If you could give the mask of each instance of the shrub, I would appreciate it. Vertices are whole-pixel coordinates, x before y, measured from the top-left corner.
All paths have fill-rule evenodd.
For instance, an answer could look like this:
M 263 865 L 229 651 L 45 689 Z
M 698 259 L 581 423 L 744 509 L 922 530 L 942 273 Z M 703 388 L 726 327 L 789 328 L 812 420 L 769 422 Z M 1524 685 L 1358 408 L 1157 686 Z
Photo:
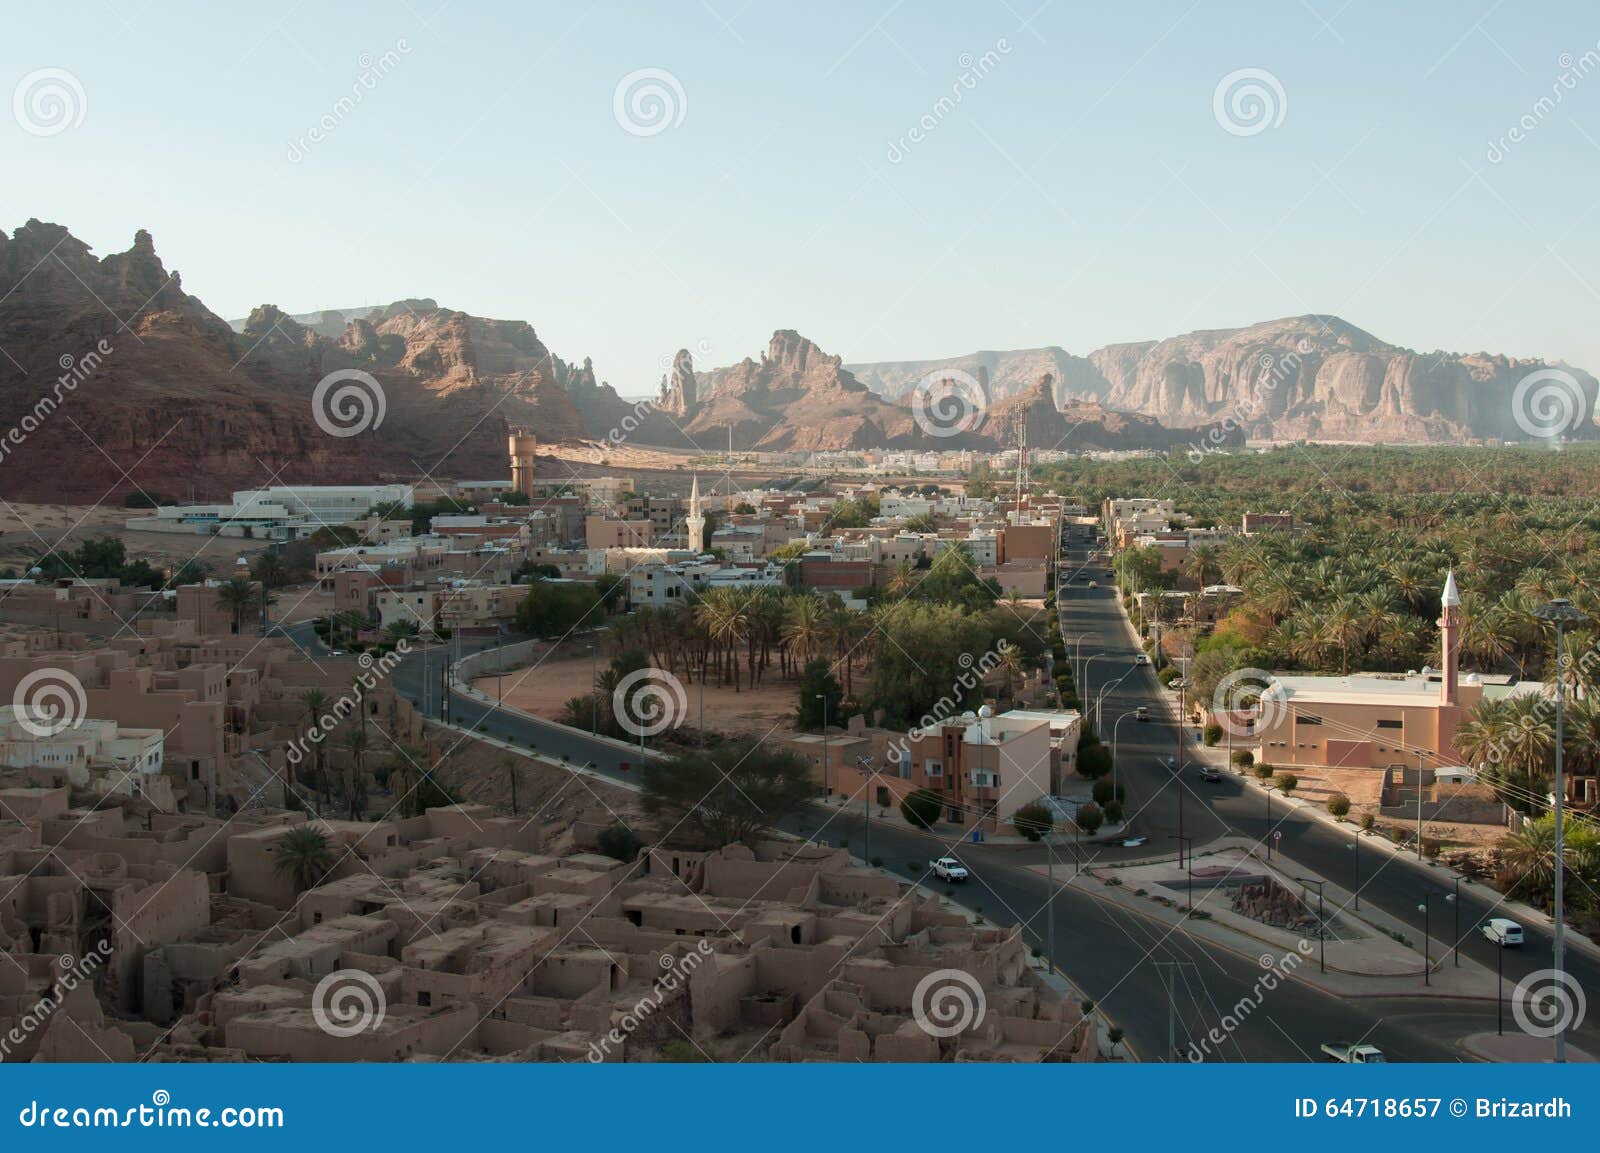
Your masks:
M 1364 813 L 1360 820 L 1360 826 L 1363 831 L 1372 831 L 1376 826 L 1376 818 L 1374 814 L 1370 813 Z
M 1326 801 L 1326 808 L 1329 814 L 1337 818 L 1342 819 L 1349 813 L 1351 806 L 1350 798 L 1342 794 L 1335 794 Z
M 908 794 L 900 804 L 901 815 L 914 827 L 929 829 L 938 820 L 942 809 L 942 801 L 938 794 L 926 789 L 917 789 Z
M 1099 806 L 1089 802 L 1079 808 L 1076 817 L 1076 824 L 1083 832 L 1092 836 L 1102 825 L 1105 819 L 1104 813 Z
M 1436 860 L 1441 852 L 1441 843 L 1439 839 L 1432 837 L 1424 837 L 1422 846 L 1424 855 L 1431 860 Z
M 1205 724 L 1203 731 L 1203 742 L 1208 747 L 1214 746 L 1220 742 L 1223 736 L 1222 726 L 1215 722 Z
M 1120 800 L 1112 799 L 1104 804 L 1103 811 L 1106 820 L 1112 824 L 1118 824 L 1122 821 L 1124 813 L 1124 806 Z
M 1262 764 L 1258 764 L 1253 767 L 1253 774 L 1258 781 L 1265 782 L 1273 776 L 1275 770 L 1272 765 Z
M 1051 832 L 1054 822 L 1053 814 L 1046 806 L 1036 800 L 1022 806 L 1013 814 L 1012 823 L 1017 833 L 1025 837 L 1030 841 L 1036 842 Z
M 1286 796 L 1290 795 L 1298 785 L 1298 778 L 1295 774 L 1288 772 L 1282 772 L 1277 775 L 1275 782 L 1280 791 Z
M 642 843 L 629 827 L 618 821 L 597 834 L 596 843 L 601 853 L 623 862 L 632 862 L 636 858 Z
M 1096 779 L 1111 773 L 1113 762 L 1109 749 L 1105 746 L 1097 743 L 1085 748 L 1080 746 L 1076 767 L 1079 775 L 1088 779 Z
M 1114 800 L 1122 800 L 1125 796 L 1125 788 L 1120 784 L 1113 786 L 1112 781 L 1102 779 L 1095 781 L 1092 791 L 1092 795 L 1094 802 L 1103 806 L 1108 802 Z
M 1163 687 L 1171 687 L 1172 682 L 1180 677 L 1180 672 L 1175 666 L 1169 665 L 1162 668 L 1158 674 L 1158 679 Z
M 1248 750 L 1237 750 L 1231 754 L 1231 761 L 1234 766 L 1241 768 L 1245 768 L 1254 764 L 1254 756 L 1252 752 Z

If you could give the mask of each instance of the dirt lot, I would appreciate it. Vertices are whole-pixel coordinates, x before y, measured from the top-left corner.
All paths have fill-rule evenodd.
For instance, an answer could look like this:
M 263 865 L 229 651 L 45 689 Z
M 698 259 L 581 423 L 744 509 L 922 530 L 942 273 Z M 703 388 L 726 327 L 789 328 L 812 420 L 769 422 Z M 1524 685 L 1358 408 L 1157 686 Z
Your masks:
M 798 692 L 795 682 L 769 680 L 753 691 L 747 685 L 736 693 L 732 687 L 708 683 L 704 689 L 704 714 L 706 727 L 727 734 L 763 737 L 776 730 L 790 730 Z M 544 717 L 555 719 L 567 699 L 582 694 L 592 682 L 591 661 L 587 655 L 547 656 L 538 666 L 507 673 L 503 680 L 504 700 L 511 706 Z M 697 726 L 700 717 L 701 687 L 697 682 L 684 685 L 685 725 Z M 476 679 L 474 686 L 492 697 L 497 693 L 497 677 Z
M 125 522 L 146 513 L 109 505 L 96 506 L 0 502 L 0 568 L 13 567 L 19 570 L 52 548 L 60 552 L 71 552 L 88 539 L 109 536 L 122 539 L 129 559 L 144 559 L 156 567 L 174 566 L 196 557 L 210 565 L 214 573 L 229 570 L 238 556 L 252 557 L 266 545 L 261 541 L 187 534 L 131 532 L 124 528 Z

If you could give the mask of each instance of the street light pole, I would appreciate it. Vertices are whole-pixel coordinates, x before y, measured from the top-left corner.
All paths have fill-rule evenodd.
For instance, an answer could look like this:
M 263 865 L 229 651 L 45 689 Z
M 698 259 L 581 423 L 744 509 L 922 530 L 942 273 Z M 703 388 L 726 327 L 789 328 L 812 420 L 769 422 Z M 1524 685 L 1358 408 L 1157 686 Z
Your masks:
M 1318 911 L 1319 968 L 1321 972 L 1326 973 L 1325 952 L 1325 939 L 1326 941 L 1324 891 L 1326 880 L 1317 880 L 1303 877 L 1299 879 L 1303 887 L 1302 892 L 1304 897 L 1306 887 L 1316 886 L 1319 898 Z
M 1137 709 L 1126 712 L 1115 719 L 1113 726 L 1112 755 L 1113 759 L 1113 797 L 1116 798 L 1117 788 L 1117 740 L 1120 723 L 1129 716 L 1137 715 Z
M 1184 865 L 1187 861 L 1186 868 L 1187 882 L 1186 886 L 1188 895 L 1187 908 L 1188 913 L 1193 913 L 1193 902 L 1192 837 L 1186 837 L 1179 835 L 1175 838 L 1179 843 L 1179 864 Z
M 1417 908 L 1424 913 L 1424 976 L 1425 986 L 1431 985 L 1430 928 L 1430 915 L 1432 894 L 1425 894 L 1423 903 Z
M 1460 885 L 1463 877 L 1457 876 L 1454 883 L 1454 891 L 1449 898 L 1454 905 L 1454 922 L 1453 963 L 1455 967 L 1459 967 L 1460 963 L 1459 947 L 1461 938 L 1460 925 L 1460 914 L 1461 904 L 1459 898 Z
M 1180 705 L 1177 728 L 1177 753 L 1175 775 L 1177 790 L 1178 837 L 1182 840 L 1184 831 L 1184 795 L 1183 781 L 1185 744 L 1184 738 L 1186 677 L 1179 676 L 1174 682 L 1180 691 Z
M 1353 853 L 1355 872 L 1355 883 L 1353 905 L 1355 911 L 1359 911 L 1359 898 L 1361 887 L 1359 849 L 1359 828 L 1353 835 L 1351 844 L 1347 846 L 1347 850 Z
M 1558 985 L 1564 981 L 1565 930 L 1564 921 L 1564 846 L 1563 842 L 1564 800 L 1563 757 L 1564 729 L 1564 695 L 1563 636 L 1565 625 L 1583 620 L 1583 615 L 1565 598 L 1555 598 L 1535 611 L 1535 616 L 1555 625 L 1556 731 L 1553 800 L 1554 831 L 1553 964 Z M 1554 1062 L 1565 1063 L 1565 1021 L 1554 1035 Z

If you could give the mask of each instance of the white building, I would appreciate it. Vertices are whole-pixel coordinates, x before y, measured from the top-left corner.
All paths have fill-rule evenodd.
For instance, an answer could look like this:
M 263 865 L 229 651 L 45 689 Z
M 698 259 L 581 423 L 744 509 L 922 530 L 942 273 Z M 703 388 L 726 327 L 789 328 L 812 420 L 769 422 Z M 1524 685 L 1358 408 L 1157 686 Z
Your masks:
M 159 728 L 122 727 L 114 720 L 84 719 L 53 732 L 49 717 L 32 708 L 9 706 L 0 707 L 0 765 L 15 768 L 37 767 L 62 771 L 72 784 L 108 794 L 145 796 L 149 779 L 161 773 L 164 763 L 164 732 Z
M 168 506 L 157 509 L 153 516 L 130 519 L 125 527 L 138 531 L 180 532 L 294 541 L 323 527 L 348 525 L 364 520 L 372 508 L 393 504 L 408 508 L 414 504 L 414 488 L 406 484 L 361 486 L 282 486 L 253 490 L 236 490 L 229 504 Z

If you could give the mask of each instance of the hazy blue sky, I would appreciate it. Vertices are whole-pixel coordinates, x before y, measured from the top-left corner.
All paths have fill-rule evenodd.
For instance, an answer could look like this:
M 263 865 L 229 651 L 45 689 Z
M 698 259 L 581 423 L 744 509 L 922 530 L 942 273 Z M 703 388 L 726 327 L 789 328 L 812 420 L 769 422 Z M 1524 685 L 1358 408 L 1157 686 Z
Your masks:
M 108 0 L 10 9 L 0 50 L 0 85 L 13 96 L 13 117 L 0 119 L 0 228 L 36 217 L 65 224 L 102 255 L 123 249 L 143 226 L 190 291 L 230 318 L 266 301 L 295 312 L 425 295 L 472 313 L 529 320 L 558 356 L 584 358 L 627 395 L 651 390 L 672 350 L 686 345 L 703 367 L 758 353 L 775 327 L 794 327 L 850 360 L 921 358 L 1051 343 L 1082 353 L 1098 345 L 1314 311 L 1335 313 L 1401 346 L 1558 357 L 1599 371 L 1600 10 L 1591 4 L 1329 0 L 1228 3 L 1036 3 L 637 4 L 190 4 Z M 1252 136 L 1228 132 L 1213 111 L 1218 82 L 1239 69 L 1265 69 L 1282 88 L 1281 115 Z M 661 132 L 634 135 L 613 114 L 619 80 L 646 67 L 670 72 L 684 97 Z M 43 68 L 67 70 L 68 123 L 17 106 L 23 79 Z

